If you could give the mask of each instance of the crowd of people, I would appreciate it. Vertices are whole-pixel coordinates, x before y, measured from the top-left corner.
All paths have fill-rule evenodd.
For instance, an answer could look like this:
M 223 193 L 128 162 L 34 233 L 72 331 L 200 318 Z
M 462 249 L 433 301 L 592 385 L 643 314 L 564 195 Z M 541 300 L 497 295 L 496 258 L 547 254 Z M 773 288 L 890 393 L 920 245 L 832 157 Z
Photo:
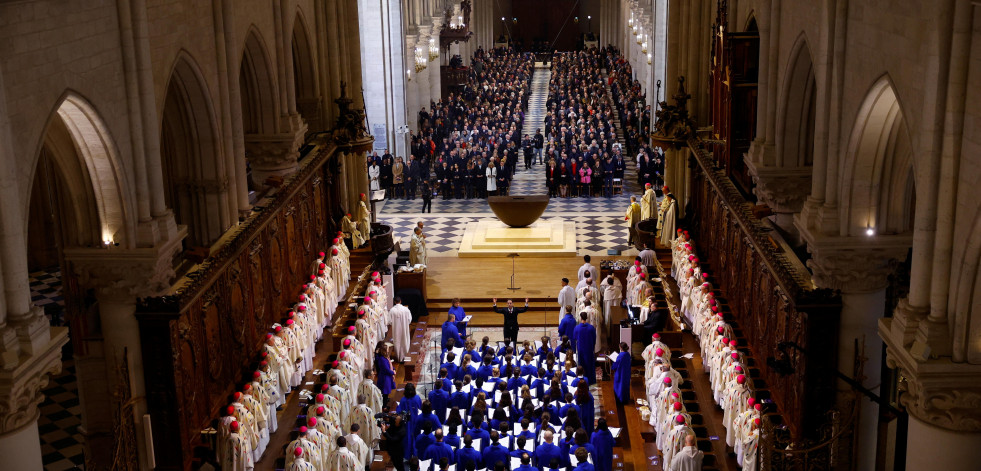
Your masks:
M 422 196 L 425 210 L 433 197 L 448 199 L 467 199 L 508 194 L 517 165 L 522 164 L 526 170 L 541 164 L 550 196 L 572 197 L 613 196 L 615 181 L 623 181 L 627 165 L 633 165 L 635 151 L 638 183 L 661 187 L 664 162 L 663 153 L 651 147 L 640 129 L 649 129 L 650 106 L 637 105 L 646 99 L 627 61 L 612 47 L 553 54 L 551 80 L 543 129 L 537 129 L 535 133 L 522 134 L 535 58 L 532 53 L 518 53 L 511 49 L 477 50 L 472 58 L 468 82 L 463 91 L 434 102 L 419 112 L 420 132 L 412 135 L 408 162 L 385 151 L 368 156 L 368 171 L 372 190 L 385 189 L 392 198 L 415 199 L 417 195 Z M 626 130 L 627 149 L 622 149 L 615 136 L 622 123 Z M 602 77 L 604 67 L 609 73 L 609 79 Z
M 505 195 L 523 152 L 521 131 L 529 97 L 534 57 L 529 53 L 518 53 L 509 49 L 499 48 L 488 51 L 479 48 L 472 58 L 468 82 L 462 93 L 451 94 L 420 111 L 420 131 L 411 138 L 411 154 L 407 163 L 400 157 L 394 158 L 386 151 L 381 157 L 374 153 L 368 159 L 369 175 L 377 174 L 377 189 L 386 189 L 393 198 L 415 199 L 418 193 L 424 197 L 437 193 L 444 199 L 483 198 L 490 195 Z

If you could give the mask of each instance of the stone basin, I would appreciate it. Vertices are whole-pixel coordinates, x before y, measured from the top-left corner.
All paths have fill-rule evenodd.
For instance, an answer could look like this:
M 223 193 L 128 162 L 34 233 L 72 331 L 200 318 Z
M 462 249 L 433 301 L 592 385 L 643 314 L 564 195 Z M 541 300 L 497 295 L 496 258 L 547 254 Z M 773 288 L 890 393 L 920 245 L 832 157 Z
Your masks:
M 526 227 L 538 220 L 545 211 L 549 202 L 549 196 L 545 195 L 531 195 L 527 196 L 491 196 L 487 198 L 491 209 L 502 222 L 511 227 Z

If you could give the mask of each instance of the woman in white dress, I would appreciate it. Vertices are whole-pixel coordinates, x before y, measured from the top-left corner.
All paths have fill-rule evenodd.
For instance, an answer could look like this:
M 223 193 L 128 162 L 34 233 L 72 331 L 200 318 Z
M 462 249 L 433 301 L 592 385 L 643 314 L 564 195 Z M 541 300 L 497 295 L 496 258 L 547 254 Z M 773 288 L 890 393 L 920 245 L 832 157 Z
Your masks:
M 498 172 L 493 162 L 490 162 L 486 170 L 487 190 L 488 196 L 496 195 L 497 187 L 497 178 Z

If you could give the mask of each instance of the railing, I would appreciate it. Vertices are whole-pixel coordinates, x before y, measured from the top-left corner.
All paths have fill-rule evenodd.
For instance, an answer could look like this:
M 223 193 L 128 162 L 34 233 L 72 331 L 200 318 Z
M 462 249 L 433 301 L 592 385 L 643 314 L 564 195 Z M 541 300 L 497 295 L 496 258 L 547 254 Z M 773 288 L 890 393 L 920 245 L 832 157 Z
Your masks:
M 261 207 L 244 222 L 228 243 L 185 280 L 172 295 L 144 300 L 137 312 L 141 334 L 148 407 L 153 420 L 153 434 L 157 469 L 190 469 L 194 448 L 201 444 L 199 434 L 227 401 L 237 383 L 255 366 L 253 362 L 269 326 L 280 321 L 298 294 L 295 290 L 310 277 L 310 263 L 319 251 L 326 250 L 334 233 L 339 199 L 339 185 L 333 181 L 341 176 L 337 148 L 326 143 Z
M 859 395 L 855 395 L 847 400 L 841 410 L 832 410 L 826 413 L 824 423 L 815 430 L 813 440 L 796 441 L 779 424 L 763 419 L 758 448 L 759 471 L 850 471 L 855 469 L 854 431 L 858 415 Z
M 810 435 L 823 421 L 823 414 L 834 406 L 835 391 L 834 368 L 837 363 L 837 335 L 841 303 L 839 295 L 828 290 L 815 289 L 806 270 L 793 263 L 768 234 L 771 229 L 753 216 L 752 205 L 743 198 L 732 182 L 705 151 L 698 139 L 690 139 L 692 175 L 690 205 L 690 231 L 694 238 L 696 250 L 708 265 L 712 280 L 724 293 L 733 309 L 734 315 L 754 357 L 762 361 L 757 365 L 766 388 L 770 390 L 792 436 L 798 440 Z M 787 344 L 798 345 L 800 349 L 787 350 Z

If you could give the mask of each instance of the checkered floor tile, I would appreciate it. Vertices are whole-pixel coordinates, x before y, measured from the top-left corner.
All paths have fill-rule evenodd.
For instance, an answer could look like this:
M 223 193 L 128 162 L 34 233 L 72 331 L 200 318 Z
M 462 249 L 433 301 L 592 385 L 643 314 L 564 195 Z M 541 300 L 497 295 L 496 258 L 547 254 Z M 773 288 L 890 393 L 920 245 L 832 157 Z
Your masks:
M 81 413 L 76 380 L 74 362 L 70 357 L 64 360 L 62 373 L 51 377 L 47 388 L 43 390 L 45 398 L 40 407 L 40 416 L 38 420 L 38 427 L 41 443 L 42 458 L 46 471 L 57 471 L 84 468 L 83 439 L 79 431 Z
M 79 432 L 81 413 L 74 360 L 70 355 L 71 349 L 70 343 L 63 351 L 68 352 L 63 359 L 62 372 L 49 378 L 48 386 L 43 390 L 44 400 L 39 407 L 38 429 L 41 443 L 42 459 L 45 469 L 49 471 L 60 471 L 84 468 L 83 438 Z M 61 275 L 59 267 L 55 267 L 28 274 L 33 304 L 43 307 L 52 325 L 63 325 L 64 299 L 62 293 Z

